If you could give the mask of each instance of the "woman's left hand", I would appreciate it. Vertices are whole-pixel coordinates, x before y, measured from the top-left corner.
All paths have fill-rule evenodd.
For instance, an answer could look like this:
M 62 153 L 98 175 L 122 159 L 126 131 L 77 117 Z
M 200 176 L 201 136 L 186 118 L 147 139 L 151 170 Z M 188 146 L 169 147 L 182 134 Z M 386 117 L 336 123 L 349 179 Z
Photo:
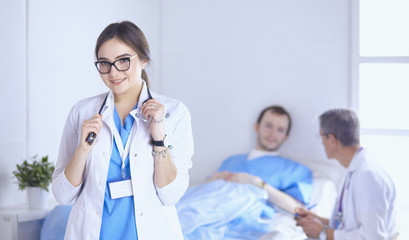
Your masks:
M 150 129 L 152 138 L 156 141 L 159 141 L 164 139 L 165 135 L 164 127 L 164 123 L 166 112 L 166 107 L 162 104 L 156 99 L 150 99 L 143 105 L 141 110 L 143 115 L 154 120 L 150 122 Z

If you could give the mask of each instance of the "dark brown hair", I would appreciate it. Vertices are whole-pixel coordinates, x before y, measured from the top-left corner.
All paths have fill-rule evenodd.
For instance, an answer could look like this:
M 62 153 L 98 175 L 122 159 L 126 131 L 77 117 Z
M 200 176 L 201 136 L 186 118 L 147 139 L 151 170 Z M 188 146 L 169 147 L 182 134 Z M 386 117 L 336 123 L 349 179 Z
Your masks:
M 95 55 L 98 60 L 98 52 L 102 44 L 110 39 L 117 38 L 124 43 L 130 47 L 135 50 L 140 60 L 144 61 L 148 64 L 151 60 L 150 55 L 149 45 L 143 32 L 133 23 L 129 21 L 124 21 L 117 23 L 113 23 L 107 26 L 98 37 L 95 49 Z M 148 85 L 148 77 L 144 68 L 142 71 L 141 77 L 145 80 Z
M 288 136 L 292 125 L 292 123 L 290 115 L 284 108 L 280 106 L 275 105 L 266 108 L 261 112 L 258 118 L 257 123 L 260 124 L 262 118 L 267 111 L 271 111 L 273 113 L 280 115 L 285 115 L 288 117 L 289 123 L 287 131 L 287 134 Z

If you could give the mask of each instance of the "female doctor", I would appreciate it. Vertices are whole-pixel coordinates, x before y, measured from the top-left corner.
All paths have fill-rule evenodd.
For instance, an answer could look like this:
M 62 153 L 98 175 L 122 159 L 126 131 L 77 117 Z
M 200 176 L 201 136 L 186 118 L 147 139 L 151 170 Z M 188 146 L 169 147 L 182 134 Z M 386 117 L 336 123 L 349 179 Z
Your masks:
M 95 49 L 96 59 L 95 65 L 105 85 L 111 90 L 107 93 L 85 99 L 73 105 L 66 122 L 61 142 L 60 149 L 52 184 L 54 196 L 62 204 L 67 204 L 75 200 L 68 221 L 65 239 L 138 239 L 142 240 L 167 239 L 184 239 L 174 205 L 184 193 L 188 186 L 189 177 L 188 170 L 192 166 L 193 144 L 190 115 L 185 105 L 173 99 L 150 92 L 148 88 L 148 79 L 144 69 L 150 61 L 148 44 L 142 31 L 135 25 L 128 21 L 108 25 L 98 38 Z

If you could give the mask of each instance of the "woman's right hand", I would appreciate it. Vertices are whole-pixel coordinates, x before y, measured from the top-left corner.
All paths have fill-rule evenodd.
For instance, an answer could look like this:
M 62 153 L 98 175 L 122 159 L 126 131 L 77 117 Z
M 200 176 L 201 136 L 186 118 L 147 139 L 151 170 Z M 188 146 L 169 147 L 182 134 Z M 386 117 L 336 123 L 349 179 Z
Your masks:
M 83 122 L 82 127 L 81 134 L 80 143 L 65 170 L 64 173 L 67 179 L 71 184 L 72 186 L 77 187 L 82 183 L 83 179 L 83 174 L 86 162 L 87 157 L 89 153 L 95 144 L 98 139 L 98 135 L 103 125 L 102 122 L 102 115 L 96 114 L 90 119 L 88 119 Z M 91 146 L 86 140 L 88 136 L 92 131 L 97 135 L 95 140 Z
M 82 151 L 89 152 L 95 144 L 96 140 L 97 142 L 99 132 L 103 125 L 102 122 L 102 115 L 98 114 L 96 114 L 90 119 L 88 119 L 83 122 L 82 126 L 81 135 L 81 140 L 78 149 Z M 96 134 L 96 138 L 92 145 L 89 144 L 86 140 L 88 136 L 92 132 Z

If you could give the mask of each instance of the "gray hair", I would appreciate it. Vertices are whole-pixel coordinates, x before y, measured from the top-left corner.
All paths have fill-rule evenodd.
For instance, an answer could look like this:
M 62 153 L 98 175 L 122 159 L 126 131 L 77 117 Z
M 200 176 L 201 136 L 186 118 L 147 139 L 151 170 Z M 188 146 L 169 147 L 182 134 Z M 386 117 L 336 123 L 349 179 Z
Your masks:
M 359 120 L 357 116 L 354 111 L 347 109 L 333 109 L 325 112 L 319 117 L 321 130 L 325 135 L 332 134 L 340 141 L 343 146 L 349 146 L 356 145 L 360 144 L 360 127 Z

